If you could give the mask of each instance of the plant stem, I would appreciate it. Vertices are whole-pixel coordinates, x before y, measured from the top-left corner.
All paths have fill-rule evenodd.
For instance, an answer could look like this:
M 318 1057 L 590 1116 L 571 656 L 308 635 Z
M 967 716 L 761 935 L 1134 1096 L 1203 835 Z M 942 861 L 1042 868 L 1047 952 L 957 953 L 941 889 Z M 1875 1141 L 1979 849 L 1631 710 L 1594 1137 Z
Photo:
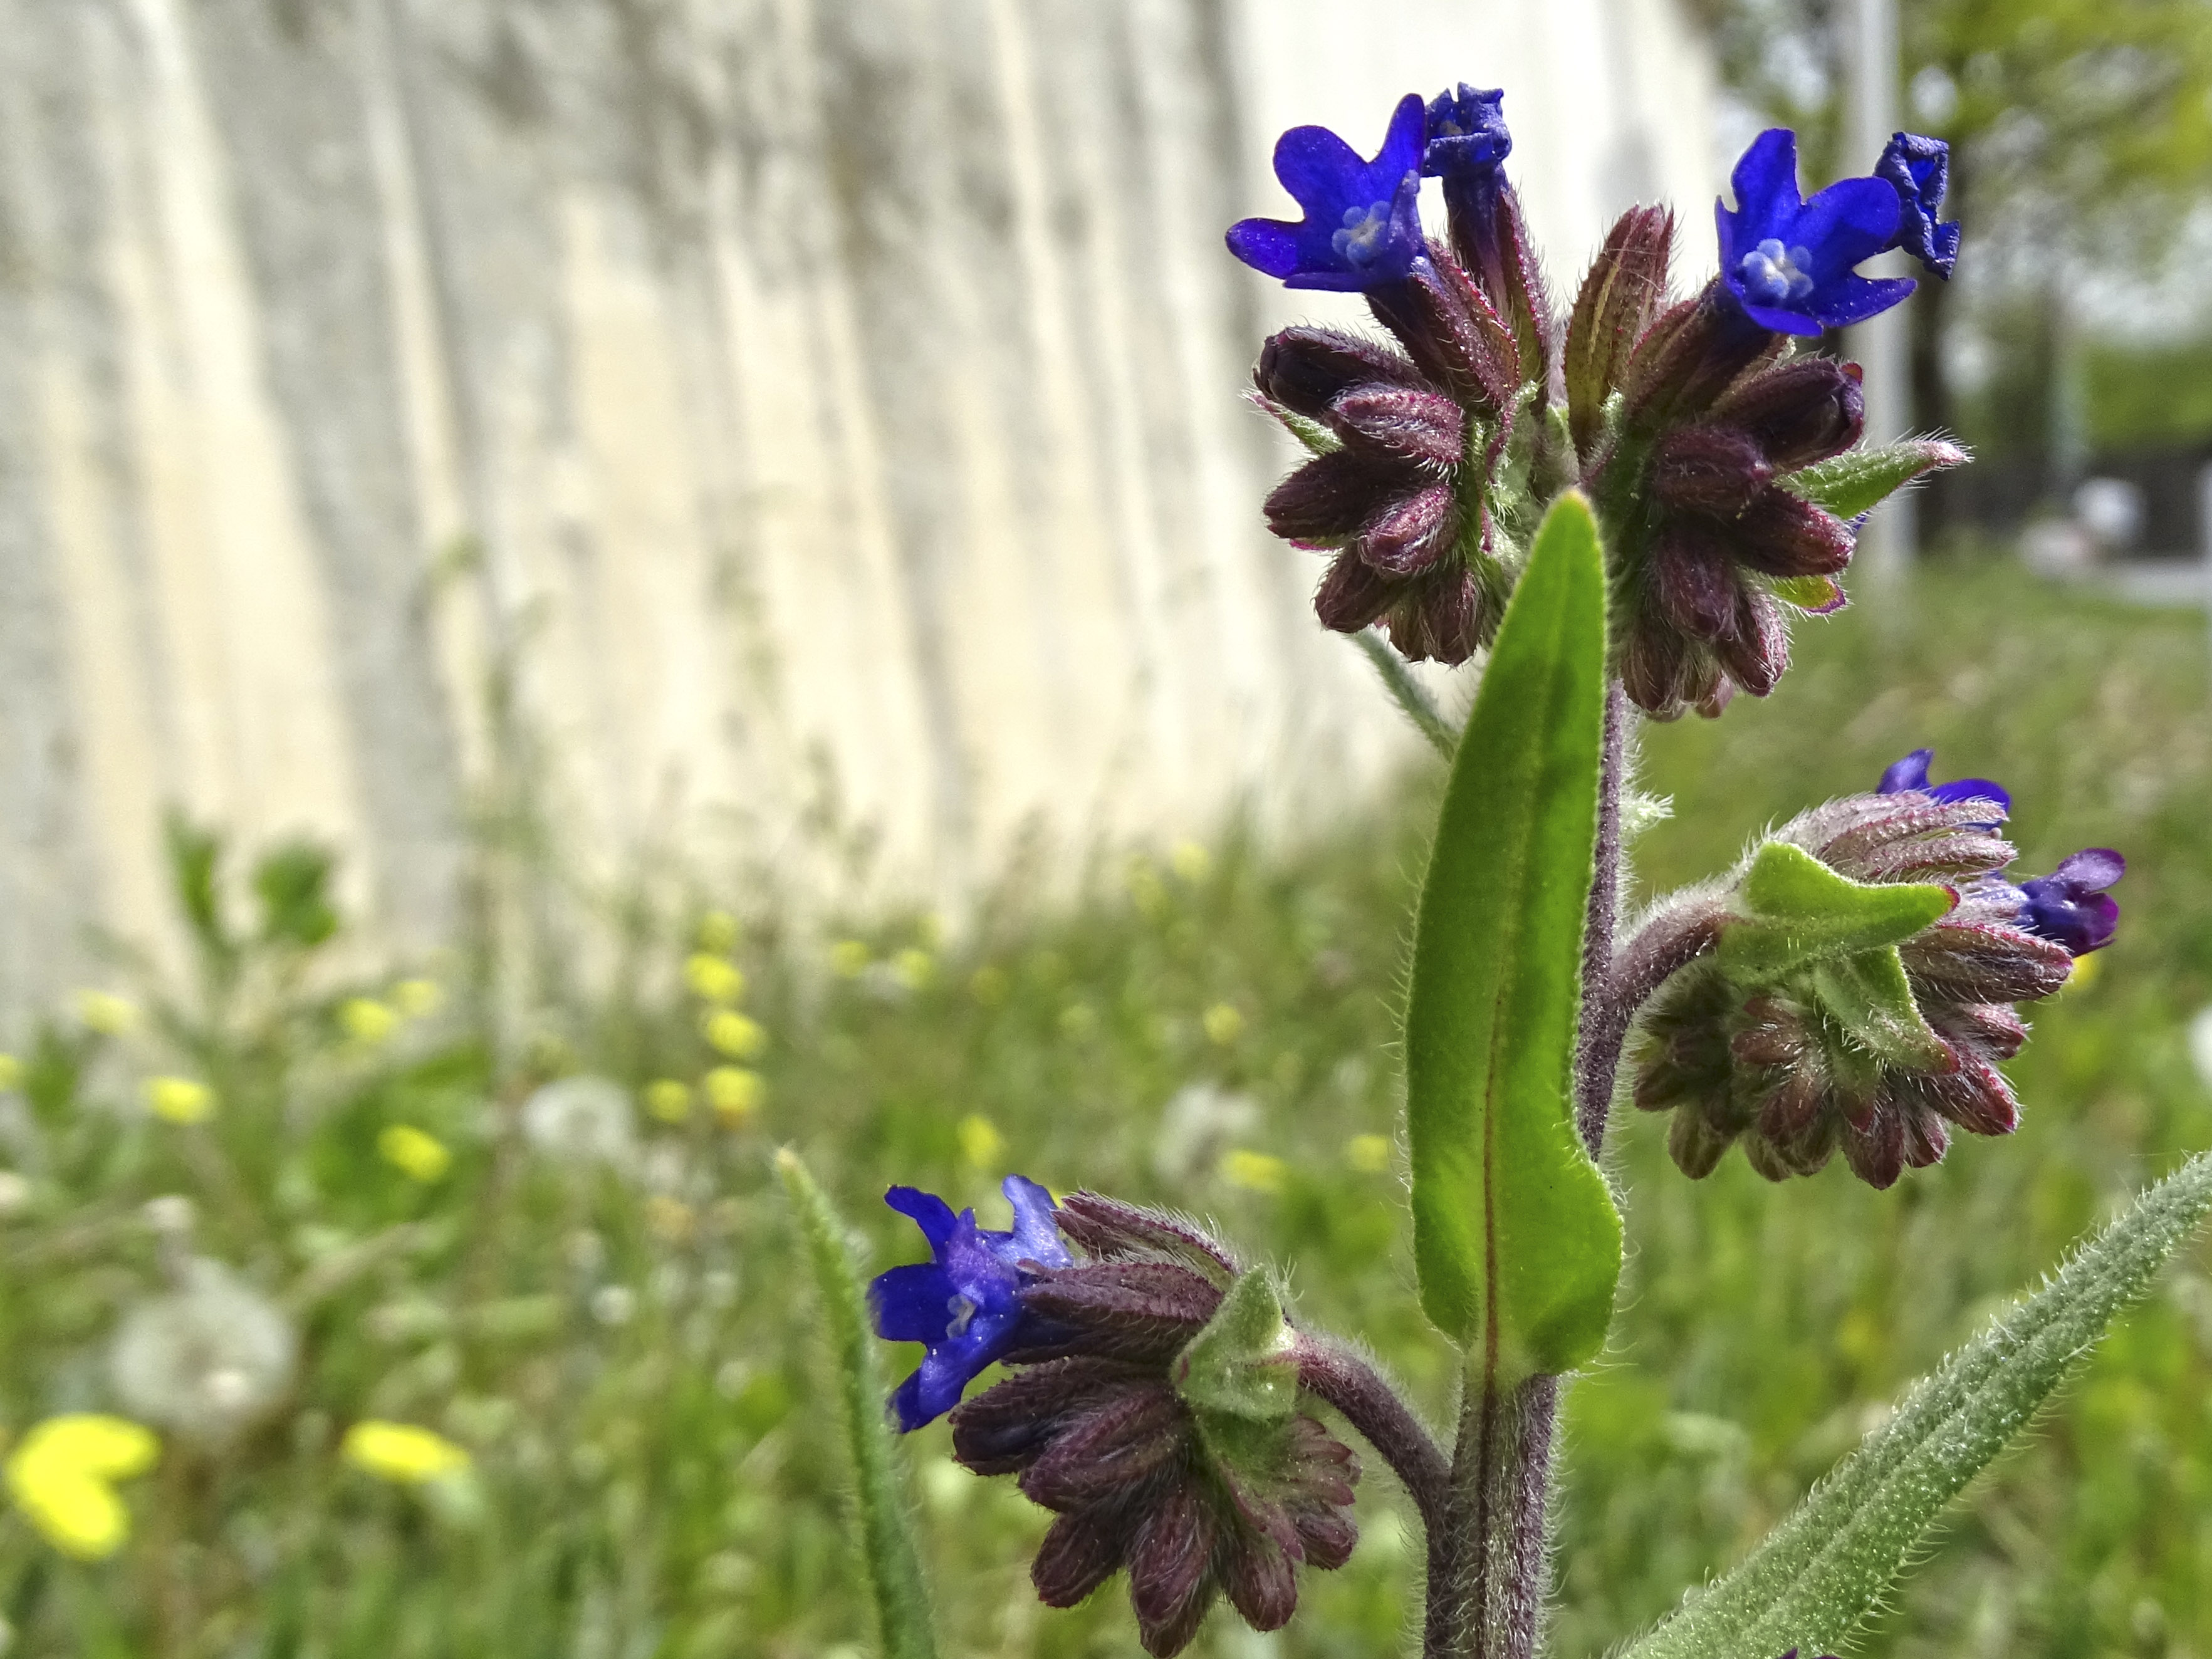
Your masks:
M 1470 1395 L 1462 1414 L 1446 1524 L 1431 1534 L 1429 1599 L 1424 1659 L 1527 1659 L 1533 1653 L 1547 1585 L 1547 1509 L 1559 1378 L 1539 1375 L 1507 1388 L 1491 1386 Z
M 1392 1468 L 1418 1507 L 1432 1547 L 1446 1530 L 1452 1471 L 1433 1436 L 1389 1382 L 1356 1350 L 1303 1331 L 1296 1339 L 1300 1386 L 1335 1408 Z
M 1670 976 L 1717 944 L 1725 912 L 1717 896 L 1692 891 L 1650 918 L 1613 957 L 1608 970 L 1584 999 L 1576 1069 L 1578 1126 L 1594 1158 L 1601 1151 L 1622 1050 L 1631 1025 L 1640 1007 Z
M 1600 776 L 1594 875 L 1589 897 L 1583 957 L 1583 992 L 1575 1068 L 1577 1127 L 1594 1158 L 1601 1148 L 1623 1030 L 1605 1054 L 1601 1039 L 1607 1012 L 1625 856 L 1621 823 L 1633 710 L 1620 681 L 1609 684 Z
M 1431 1523 L 1425 1659 L 1528 1659 L 1533 1653 L 1547 1586 L 1547 1500 L 1559 1378 L 1541 1375 L 1502 1387 L 1492 1373 L 1471 1377 L 1462 1407 L 1443 1524 Z M 1621 823 L 1633 710 L 1618 680 L 1609 685 L 1601 764 L 1594 870 L 1586 915 L 1583 961 L 1585 993 L 1578 1028 L 1573 1093 L 1577 1127 L 1593 1158 L 1601 1146 L 1622 1042 L 1640 994 L 1620 1012 L 1615 948 L 1625 854 Z

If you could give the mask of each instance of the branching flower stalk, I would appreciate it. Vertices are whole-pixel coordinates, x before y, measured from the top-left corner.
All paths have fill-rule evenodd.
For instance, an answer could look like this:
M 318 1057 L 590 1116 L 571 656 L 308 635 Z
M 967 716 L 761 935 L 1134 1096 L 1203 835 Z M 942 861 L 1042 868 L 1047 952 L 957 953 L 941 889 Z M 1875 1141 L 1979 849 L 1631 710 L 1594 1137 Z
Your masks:
M 890 1401 L 898 1430 L 950 1416 L 956 1458 L 976 1474 L 1009 1476 L 1054 1516 L 1030 1571 L 1041 1600 L 1071 1607 L 1121 1575 L 1147 1652 L 1178 1654 L 1219 1601 L 1263 1632 L 1294 1616 L 1302 1573 L 1337 1568 L 1353 1553 L 1358 1459 L 1318 1413 L 1331 1410 L 1402 1483 L 1427 1532 L 1427 1659 L 1529 1659 L 1542 1632 L 1556 1417 L 1564 1383 L 1606 1345 L 1622 1258 L 1622 1224 L 1598 1160 L 1616 1100 L 1669 1116 L 1669 1152 L 1690 1178 L 1708 1175 L 1733 1146 L 1778 1184 L 1842 1158 L 1878 1189 L 1944 1156 L 1954 1133 L 2008 1133 L 2020 1105 L 2001 1069 L 2027 1036 L 2018 1006 L 2050 994 L 2116 930 L 2119 854 L 2087 848 L 2044 877 L 2014 880 L 2005 789 L 1987 779 L 1932 782 L 1929 750 L 1759 836 L 1735 868 L 1626 916 L 1627 809 L 1639 718 L 1718 717 L 1737 693 L 1767 696 L 1789 665 L 1789 618 L 1832 613 L 1865 513 L 1911 480 L 1967 458 L 1940 437 L 1865 448 L 1860 368 L 1816 352 L 1819 337 L 1901 302 L 1915 284 L 1857 276 L 1864 259 L 1900 247 L 1947 278 L 1958 256 L 1958 227 L 1941 222 L 1944 147 L 1900 132 L 1870 173 L 1802 198 L 1793 133 L 1760 134 L 1717 210 L 1720 274 L 1694 295 L 1668 289 L 1675 218 L 1656 206 L 1624 213 L 1564 311 L 1539 271 L 1511 183 L 1500 92 L 1401 99 L 1372 160 L 1317 126 L 1284 134 L 1274 166 L 1304 216 L 1237 223 L 1229 251 L 1289 287 L 1362 295 L 1384 337 L 1299 325 L 1265 343 L 1253 396 L 1307 452 L 1265 505 L 1277 534 L 1328 556 L 1314 600 L 1322 625 L 1358 637 L 1394 697 L 1452 765 L 1417 921 L 1404 1040 L 1413 1255 L 1424 1312 L 1461 1355 L 1456 1425 L 1440 1439 L 1358 1346 L 1306 1327 L 1277 1275 L 1182 1215 L 1009 1176 L 1010 1231 L 907 1186 L 885 1196 L 919 1226 L 932 1259 L 881 1273 L 868 1291 L 877 1334 L 926 1351 Z M 1757 1554 L 1756 1622 L 1682 1613 L 1653 1639 L 1697 1659 L 1776 1659 L 1788 1643 L 1831 1644 L 1869 1607 L 1934 1510 L 1887 1478 L 1825 1490 L 1778 1539 L 1838 1515 L 1884 1541 L 1840 1578 L 1818 1551 Z M 2162 1190 L 2157 1224 L 2126 1224 L 2021 1317 L 2072 1331 L 2122 1305 L 2212 1199 L 2212 1178 Z M 2063 1358 L 2008 1359 L 2000 1342 L 1943 1398 L 1985 1462 L 2057 1377 Z M 1411 665 L 1485 664 L 1464 728 L 1449 729 Z M 1445 234 L 1432 239 L 1419 212 L 1424 179 L 1440 179 Z M 1950 1455 L 1948 1492 L 1972 1471 Z

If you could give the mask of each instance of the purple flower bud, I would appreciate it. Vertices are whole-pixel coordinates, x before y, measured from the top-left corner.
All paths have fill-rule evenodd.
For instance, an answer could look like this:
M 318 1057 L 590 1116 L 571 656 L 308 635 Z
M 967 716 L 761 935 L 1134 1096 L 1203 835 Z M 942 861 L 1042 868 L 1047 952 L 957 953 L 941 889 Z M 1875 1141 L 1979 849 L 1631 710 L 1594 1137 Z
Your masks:
M 2099 848 L 2075 855 L 2050 877 L 2015 888 L 2001 875 L 2014 850 L 1996 831 L 2009 805 L 2002 790 L 1984 780 L 1929 785 L 1930 750 L 1917 751 L 1887 769 L 1880 792 L 1842 798 L 1807 811 L 1771 834 L 1857 884 L 1934 883 L 1951 887 L 1951 909 L 1892 945 L 1851 947 L 1841 959 L 1816 953 L 1796 962 L 1730 956 L 1729 928 L 1771 924 L 1733 907 L 1721 923 L 1722 949 L 1672 977 L 1641 1016 L 1631 1097 L 1639 1109 L 1674 1112 L 1668 1144 L 1678 1165 L 1694 1178 L 1711 1171 L 1729 1146 L 1741 1144 L 1754 1169 L 1775 1182 L 1816 1172 L 1838 1151 L 1857 1176 L 1879 1188 L 1943 1158 L 1955 1130 L 1988 1136 L 2013 1131 L 2020 1104 L 1997 1065 L 2019 1051 L 2027 1029 L 2013 1004 L 2041 1000 L 2065 984 L 2075 955 L 2109 940 L 2113 916 L 2103 892 L 2124 870 L 2118 855 Z M 1744 904 L 1743 889 L 1730 889 L 1726 906 Z
M 1255 371 L 1255 384 L 1261 394 L 1278 404 L 1312 419 L 1323 418 L 1335 398 L 1356 387 L 1419 387 L 1424 384 L 1417 368 L 1401 354 L 1385 346 L 1333 330 L 1301 326 L 1284 330 L 1266 341 Z
M 1292 288 L 1365 291 L 1404 281 L 1427 252 L 1418 215 L 1419 174 L 1426 131 L 1425 108 L 1418 94 L 1408 94 L 1398 103 L 1381 147 L 1373 161 L 1364 161 L 1337 134 L 1319 126 L 1296 127 L 1282 134 L 1274 151 L 1274 169 L 1279 181 L 1305 211 L 1300 222 L 1248 217 L 1227 232 L 1228 248 L 1237 258 Z
M 1146 1651 L 1170 1656 L 1190 1643 L 1207 1610 L 1223 1593 L 1255 1629 L 1279 1628 L 1297 1607 L 1297 1565 L 1333 1570 L 1349 1558 L 1357 1534 L 1348 1516 L 1358 1467 L 1351 1452 L 1309 1415 L 1240 1422 L 1236 1437 L 1216 1435 L 1178 1386 L 1194 1340 L 1219 1307 L 1237 1272 L 1234 1256 L 1194 1223 L 1084 1192 L 1055 1213 L 1060 1228 L 1093 1258 L 1035 1273 L 1020 1294 L 1048 1343 L 1005 1352 L 1012 1375 L 951 1413 L 955 1457 L 979 1474 L 1015 1474 L 1025 1496 L 1058 1514 L 1031 1567 L 1036 1593 L 1048 1606 L 1074 1606 L 1124 1567 Z
M 2114 885 L 2124 874 L 2124 859 L 2111 849 L 2094 848 L 2076 853 L 2062 862 L 2052 874 L 2021 884 L 2021 925 L 2040 938 L 2057 943 L 2076 957 L 2102 948 L 2112 941 L 2118 924 L 2118 905 L 2104 890 Z
M 1714 406 L 1712 419 L 1741 429 L 1774 469 L 1792 471 L 1842 453 L 1858 442 L 1865 426 L 1863 373 L 1857 364 L 1809 356 L 1768 368 L 1747 377 Z
M 1727 425 L 1698 425 L 1677 428 L 1662 437 L 1654 451 L 1649 477 L 1652 495 L 1666 507 L 1731 520 L 1745 511 L 1773 477 L 1774 470 L 1760 445 L 1747 432 Z
M 955 1214 L 942 1199 L 908 1187 L 894 1187 L 886 1193 L 886 1204 L 915 1220 L 933 1249 L 933 1261 L 891 1269 L 874 1279 L 868 1293 L 878 1334 L 889 1340 L 923 1342 L 928 1350 L 921 1366 L 893 1392 L 890 1408 L 901 1431 L 912 1431 L 952 1409 L 969 1381 L 1016 1346 L 1043 1334 L 1020 1300 L 1023 1288 L 1042 1269 L 1067 1266 L 1073 1261 L 1055 1227 L 1054 1201 L 1043 1186 L 1012 1174 L 1001 1188 L 1014 1209 L 1015 1226 L 1006 1233 L 978 1229 L 972 1208 Z

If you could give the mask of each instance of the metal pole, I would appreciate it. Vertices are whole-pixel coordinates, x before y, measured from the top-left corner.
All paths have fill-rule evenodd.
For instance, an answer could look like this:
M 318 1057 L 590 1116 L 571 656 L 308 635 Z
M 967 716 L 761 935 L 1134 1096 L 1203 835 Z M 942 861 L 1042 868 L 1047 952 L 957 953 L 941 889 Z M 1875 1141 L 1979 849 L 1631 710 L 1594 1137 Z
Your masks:
M 1900 70 L 1897 0 L 1850 0 L 1850 103 L 1845 173 L 1869 170 L 1899 126 Z M 1868 441 L 1889 443 L 1905 435 L 1911 425 L 1909 344 L 1904 307 L 1893 308 L 1847 331 L 1846 349 L 1863 367 Z M 1875 511 L 1861 535 L 1854 567 L 1869 589 L 1893 586 L 1914 560 L 1916 547 L 1913 503 L 1908 493 L 1893 498 Z M 1869 275 L 1907 275 L 1905 256 L 1893 252 L 1862 268 Z

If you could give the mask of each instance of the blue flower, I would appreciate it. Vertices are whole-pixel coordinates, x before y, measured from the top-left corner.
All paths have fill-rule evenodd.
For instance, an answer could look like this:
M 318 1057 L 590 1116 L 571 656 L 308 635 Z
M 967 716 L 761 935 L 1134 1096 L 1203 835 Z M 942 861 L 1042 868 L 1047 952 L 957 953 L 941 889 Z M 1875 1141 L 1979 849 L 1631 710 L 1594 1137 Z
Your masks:
M 872 1281 L 869 1294 L 878 1334 L 888 1340 L 924 1342 L 928 1349 L 921 1366 L 893 1392 L 890 1408 L 902 1431 L 917 1429 L 957 1405 L 967 1383 L 1017 1345 L 1027 1317 L 1019 1292 L 1036 1275 L 1024 1272 L 1024 1262 L 1052 1268 L 1070 1266 L 1073 1261 L 1058 1231 L 1054 1204 L 1047 1188 L 1018 1175 L 1008 1175 L 1001 1187 L 1014 1212 L 1014 1228 L 1006 1233 L 978 1229 L 972 1208 L 956 1214 L 941 1198 L 910 1187 L 893 1187 L 885 1194 L 886 1205 L 915 1220 L 933 1249 L 934 1261 L 890 1269 Z
M 1875 176 L 1889 182 L 1899 194 L 1901 212 L 1898 231 L 1891 245 L 1911 253 L 1932 272 L 1948 281 L 1955 269 L 1961 234 L 1958 222 L 1939 222 L 1938 216 L 1948 184 L 1948 146 L 1944 141 L 1899 131 L 1894 135 L 1875 166 Z
M 1738 207 L 1717 204 L 1722 283 L 1746 316 L 1762 328 L 1806 337 L 1865 320 L 1903 300 L 1916 286 L 1911 279 L 1869 279 L 1854 274 L 1859 263 L 1896 246 L 1903 208 L 1897 189 L 1882 178 L 1841 179 L 1806 201 L 1799 197 L 1795 132 L 1778 127 L 1761 133 L 1740 159 L 1731 178 Z
M 1502 114 L 1503 89 L 1480 91 L 1462 82 L 1455 91 L 1440 94 L 1427 105 L 1425 146 L 1419 170 L 1425 176 L 1488 185 L 1511 149 L 1511 139 Z
M 1337 134 L 1319 126 L 1295 127 L 1282 135 L 1274 150 L 1276 176 L 1306 213 L 1301 222 L 1248 217 L 1231 227 L 1225 240 L 1233 256 L 1292 288 L 1358 291 L 1405 279 L 1426 249 L 1419 219 L 1418 199 L 1426 129 L 1426 113 L 1419 94 L 1408 94 L 1398 103 L 1376 158 L 1366 162 Z
M 2011 803 L 2008 793 L 2001 786 L 1990 781 L 1973 778 L 1956 780 L 1936 786 L 1928 781 L 1934 750 L 1920 748 L 1887 768 L 1875 793 L 1886 795 L 1911 790 L 1924 793 L 1944 805 L 1976 799 L 1994 802 L 2008 814 Z M 1985 827 L 1995 828 L 1995 822 Z
M 2021 884 L 2022 903 L 2021 924 L 2027 931 L 2063 945 L 2076 957 L 2104 947 L 2115 935 L 2119 906 L 2103 890 L 2116 884 L 2125 872 L 2123 855 L 2110 849 L 2091 848 L 2066 858 L 2051 875 Z

